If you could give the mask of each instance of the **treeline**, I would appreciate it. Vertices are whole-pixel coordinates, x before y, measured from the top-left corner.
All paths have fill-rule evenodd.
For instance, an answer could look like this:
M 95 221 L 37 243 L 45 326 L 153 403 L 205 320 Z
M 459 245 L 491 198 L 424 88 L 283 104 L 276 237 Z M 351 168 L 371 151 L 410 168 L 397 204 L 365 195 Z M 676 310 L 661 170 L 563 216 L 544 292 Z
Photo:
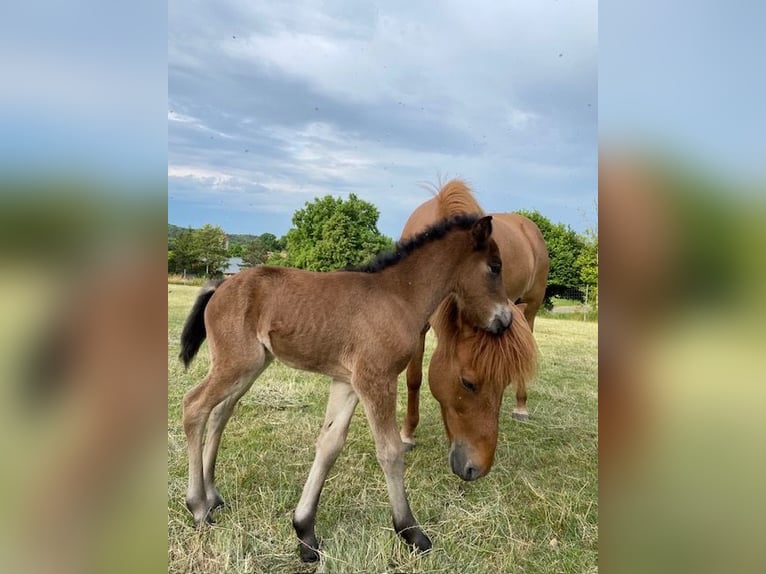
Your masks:
M 279 239 L 269 232 L 259 235 L 235 234 L 226 234 L 219 226 L 206 225 L 199 229 L 183 228 L 168 224 L 168 273 L 213 277 L 219 276 L 227 266 L 229 258 L 236 257 L 241 258 L 246 267 L 265 263 L 271 258 L 282 259 L 285 246 L 284 238 Z
M 219 276 L 226 267 L 230 257 L 240 257 L 246 267 L 261 264 L 290 266 L 317 271 L 327 271 L 363 264 L 381 251 L 393 248 L 394 242 L 376 229 L 380 211 L 373 205 L 352 194 L 346 200 L 328 195 L 307 203 L 293 214 L 292 227 L 284 237 L 278 238 L 269 232 L 258 235 L 227 235 L 220 227 L 206 225 L 199 229 L 186 229 L 168 224 L 168 270 L 172 273 L 212 276 Z M 541 230 L 549 250 L 550 268 L 546 306 L 550 306 L 550 298 L 557 295 L 584 301 L 586 291 L 590 302 L 597 302 L 598 266 L 598 230 L 590 230 L 580 235 L 565 224 L 552 222 L 537 211 L 518 211 L 534 221 Z
M 551 298 L 556 296 L 584 301 L 587 293 L 588 302 L 597 303 L 598 289 L 598 234 L 596 229 L 589 229 L 583 235 L 579 234 L 563 223 L 554 223 L 537 211 L 518 210 L 518 213 L 534 221 L 542 233 L 549 251 L 550 267 L 545 304 L 546 308 L 552 308 Z

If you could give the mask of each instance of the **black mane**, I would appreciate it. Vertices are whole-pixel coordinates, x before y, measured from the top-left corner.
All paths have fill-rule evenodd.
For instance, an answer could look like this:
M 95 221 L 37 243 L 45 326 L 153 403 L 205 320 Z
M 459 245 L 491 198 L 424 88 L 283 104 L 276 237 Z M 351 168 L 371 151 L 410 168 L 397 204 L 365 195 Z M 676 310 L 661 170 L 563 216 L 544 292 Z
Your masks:
M 414 251 L 426 244 L 442 238 L 454 229 L 468 230 L 482 216 L 474 214 L 459 214 L 431 225 L 421 232 L 403 241 L 397 242 L 394 251 L 380 253 L 370 262 L 362 266 L 348 267 L 344 270 L 368 273 L 375 273 L 397 264 Z

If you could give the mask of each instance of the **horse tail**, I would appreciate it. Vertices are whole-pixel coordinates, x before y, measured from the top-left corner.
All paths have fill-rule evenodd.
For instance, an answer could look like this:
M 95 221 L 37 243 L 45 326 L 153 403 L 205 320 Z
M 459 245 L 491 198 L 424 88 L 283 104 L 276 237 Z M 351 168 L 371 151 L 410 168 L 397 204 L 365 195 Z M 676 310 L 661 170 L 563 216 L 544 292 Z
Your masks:
M 179 359 L 183 361 L 185 368 L 188 368 L 191 362 L 196 355 L 206 337 L 206 331 L 204 319 L 204 312 L 212 296 L 224 280 L 217 280 L 206 283 L 202 288 L 198 296 L 184 325 L 181 335 L 181 350 L 179 354 Z

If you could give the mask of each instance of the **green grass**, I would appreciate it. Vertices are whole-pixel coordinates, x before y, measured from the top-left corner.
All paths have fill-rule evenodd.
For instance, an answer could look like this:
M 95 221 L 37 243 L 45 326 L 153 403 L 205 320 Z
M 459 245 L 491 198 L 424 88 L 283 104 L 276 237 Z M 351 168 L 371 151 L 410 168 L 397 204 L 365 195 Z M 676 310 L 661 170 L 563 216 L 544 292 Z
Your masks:
M 202 379 L 208 368 L 206 346 L 186 373 L 176 359 L 181 326 L 197 293 L 198 287 L 168 285 L 169 354 L 168 471 L 169 572 L 199 573 L 246 572 L 494 573 L 499 572 L 583 573 L 597 571 L 597 324 L 537 318 L 536 336 L 541 352 L 540 375 L 529 391 L 530 423 L 519 423 L 510 418 L 514 400 L 509 393 L 503 407 L 496 459 L 491 473 L 478 481 L 466 484 L 449 471 L 446 440 L 438 405 L 424 386 L 416 448 L 406 455 L 405 481 L 412 509 L 434 544 L 432 552 L 422 555 L 412 554 L 393 532 L 385 484 L 362 408 L 356 410 L 344 451 L 328 477 L 317 514 L 317 530 L 325 555 L 318 566 L 300 563 L 291 518 L 313 458 L 314 442 L 322 421 L 327 394 L 328 378 L 291 369 L 275 361 L 242 399 L 225 432 L 217 468 L 218 486 L 229 507 L 217 514 L 217 525 L 196 531 L 184 503 L 186 483 L 186 445 L 181 423 L 182 394 Z M 401 422 L 406 397 L 403 375 L 400 379 L 399 418 Z M 427 359 L 435 342 L 429 335 Z

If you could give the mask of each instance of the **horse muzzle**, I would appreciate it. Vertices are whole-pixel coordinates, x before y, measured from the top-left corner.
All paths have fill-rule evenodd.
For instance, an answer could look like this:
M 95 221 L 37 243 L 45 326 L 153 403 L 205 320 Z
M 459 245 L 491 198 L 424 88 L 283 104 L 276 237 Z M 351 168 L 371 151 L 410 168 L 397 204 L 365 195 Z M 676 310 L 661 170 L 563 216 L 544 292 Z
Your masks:
M 478 479 L 486 474 L 486 469 L 482 468 L 471 460 L 466 451 L 465 447 L 459 443 L 453 443 L 450 450 L 449 460 L 452 472 L 465 481 L 472 481 Z
M 488 325 L 487 330 L 494 335 L 499 335 L 505 332 L 511 325 L 513 316 L 510 308 L 506 305 L 499 305 Z

